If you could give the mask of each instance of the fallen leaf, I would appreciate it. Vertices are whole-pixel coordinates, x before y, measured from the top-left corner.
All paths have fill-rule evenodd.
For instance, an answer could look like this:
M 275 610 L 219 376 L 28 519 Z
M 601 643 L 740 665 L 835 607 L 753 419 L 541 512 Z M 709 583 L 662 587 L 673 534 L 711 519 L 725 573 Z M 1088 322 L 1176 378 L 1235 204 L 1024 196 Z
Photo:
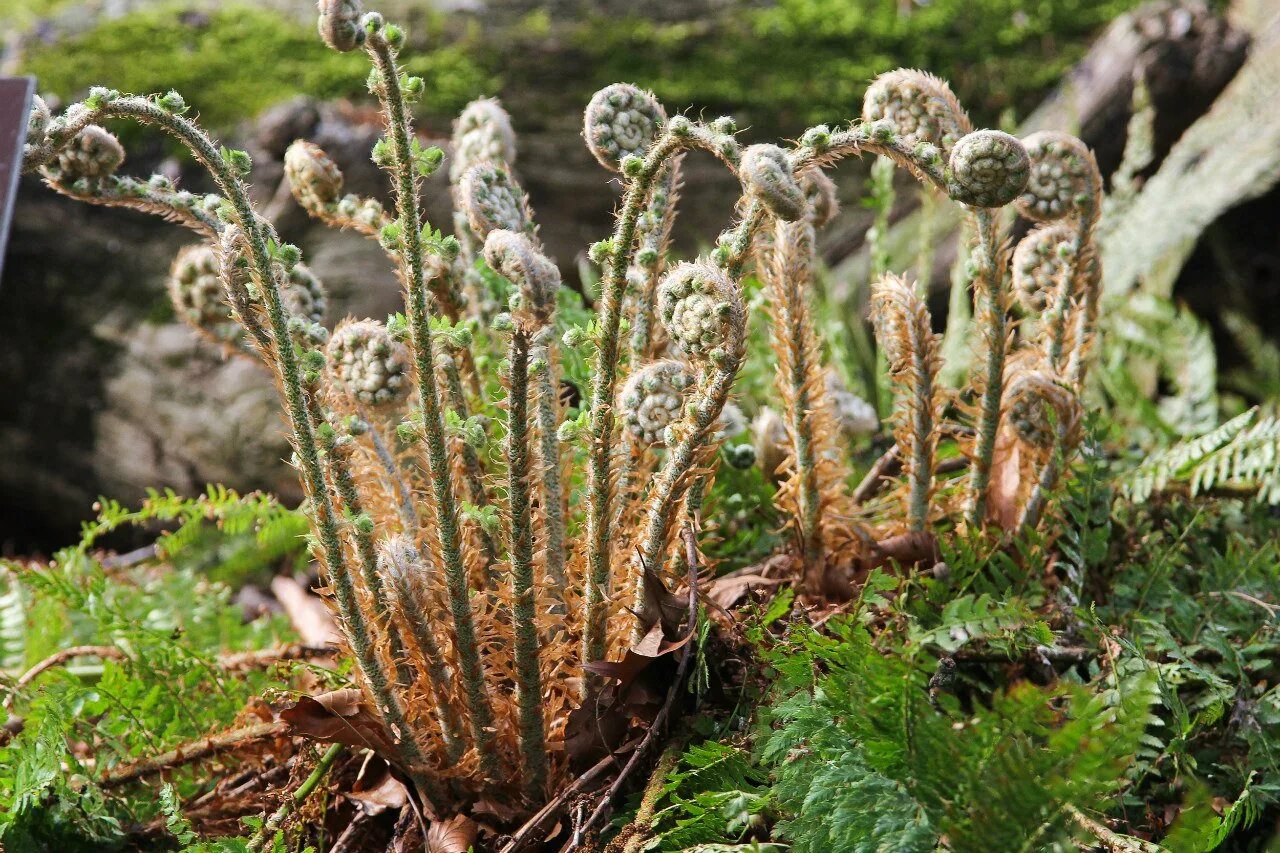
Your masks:
M 585 664 L 586 671 L 618 681 L 618 696 L 624 695 L 632 686 L 638 676 L 651 666 L 654 660 L 683 648 L 693 637 L 692 631 L 676 642 L 665 639 L 661 625 L 655 622 L 643 639 L 627 650 L 622 661 L 598 661 Z
M 426 845 L 426 853 L 466 853 L 475 842 L 478 832 L 478 824 L 466 815 L 459 814 L 451 818 L 432 823 L 427 832 Z
M 491 817 L 500 824 L 508 825 L 523 814 L 521 810 L 506 802 L 499 802 L 481 797 L 472 808 L 472 814 L 486 815 Z
M 347 688 L 329 692 L 315 697 L 302 696 L 294 704 L 279 711 L 279 718 L 290 725 L 292 734 L 325 742 L 336 742 L 359 749 L 371 749 L 385 759 L 394 762 L 397 756 L 392 740 L 376 714 L 364 702 L 359 689 Z
M 408 791 L 404 784 L 395 778 L 387 767 L 383 764 L 381 772 L 371 777 L 359 779 L 345 795 L 348 799 L 360 803 L 368 814 L 374 815 L 404 807 L 409 801 Z
M 566 724 L 564 739 L 564 749 L 573 768 L 584 769 L 594 764 L 606 755 L 619 753 L 626 738 L 630 723 L 626 715 L 619 710 L 614 701 L 614 689 L 611 685 L 607 691 L 596 699 L 588 697 L 580 707 L 570 710 Z
M 757 574 L 744 574 L 746 575 L 727 576 L 714 579 L 710 584 L 705 597 L 723 609 L 728 610 L 734 606 L 745 597 L 750 589 L 754 587 L 770 587 L 780 585 L 785 579 L 776 579 Z
M 647 565 L 644 570 L 644 598 L 637 617 L 646 630 L 655 625 L 661 625 L 667 636 L 673 636 L 681 632 L 687 622 L 688 600 L 673 593 L 667 586 L 660 575 Z

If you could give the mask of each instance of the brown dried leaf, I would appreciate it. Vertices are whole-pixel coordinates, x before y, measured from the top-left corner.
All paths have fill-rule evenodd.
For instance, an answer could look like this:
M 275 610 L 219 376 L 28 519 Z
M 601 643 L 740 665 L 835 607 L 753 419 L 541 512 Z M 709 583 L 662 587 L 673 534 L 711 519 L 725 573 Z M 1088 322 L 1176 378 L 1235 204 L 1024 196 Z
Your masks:
M 1022 492 L 1022 478 L 1023 456 L 1022 445 L 1015 433 L 1007 424 L 1002 424 L 999 430 L 992 460 L 988 493 L 987 517 L 1003 530 L 1011 530 L 1016 526 L 1021 510 L 1019 497 Z
M 597 695 L 588 697 L 581 706 L 569 712 L 563 747 L 575 767 L 589 766 L 606 755 L 627 751 L 635 742 L 626 740 L 632 720 L 651 721 L 662 705 L 676 664 L 669 656 L 689 643 L 693 636 L 692 632 L 677 640 L 666 640 L 661 622 L 654 622 L 644 637 L 627 651 L 621 661 L 597 661 L 586 664 L 585 669 L 610 681 Z
M 734 606 L 745 597 L 751 588 L 777 586 L 784 582 L 784 579 L 776 579 L 757 574 L 736 575 L 717 578 L 712 581 L 706 594 L 706 598 L 723 609 L 728 610 Z
M 292 734 L 325 742 L 337 742 L 359 749 L 369 748 L 389 761 L 393 761 L 397 754 L 390 737 L 376 714 L 364 704 L 362 694 L 358 689 L 349 688 L 332 691 L 315 697 L 302 696 L 293 704 L 280 711 L 279 718 L 290 725 Z
M 404 807 L 409 801 L 408 789 L 391 774 L 390 769 L 383 765 L 380 772 L 369 777 L 358 780 L 351 790 L 346 793 L 346 797 L 361 804 L 366 813 L 373 815 Z
M 581 769 L 594 765 L 601 757 L 621 752 L 629 727 L 629 719 L 620 710 L 614 700 L 614 689 L 610 686 L 597 701 L 589 697 L 582 706 L 573 709 L 569 712 L 564 735 L 564 749 L 573 767 Z
M 426 844 L 426 853 L 466 853 L 475 842 L 478 832 L 478 824 L 466 815 L 459 814 L 451 818 L 432 823 L 427 833 Z
M 656 625 L 661 625 L 667 636 L 674 636 L 680 633 L 687 622 L 688 600 L 674 594 L 667 586 L 660 575 L 650 567 L 644 567 L 644 601 L 637 616 L 642 624 L 648 629 Z
M 471 809 L 473 814 L 492 817 L 498 824 L 509 825 L 524 813 L 510 803 L 496 801 L 482 796 Z
M 618 696 L 624 695 L 631 689 L 637 678 L 651 666 L 654 660 L 683 648 L 692 638 L 693 634 L 689 633 L 681 639 L 674 641 L 666 640 L 661 624 L 655 623 L 642 640 L 627 650 L 622 661 L 599 661 L 586 664 L 585 669 L 592 673 L 618 681 Z

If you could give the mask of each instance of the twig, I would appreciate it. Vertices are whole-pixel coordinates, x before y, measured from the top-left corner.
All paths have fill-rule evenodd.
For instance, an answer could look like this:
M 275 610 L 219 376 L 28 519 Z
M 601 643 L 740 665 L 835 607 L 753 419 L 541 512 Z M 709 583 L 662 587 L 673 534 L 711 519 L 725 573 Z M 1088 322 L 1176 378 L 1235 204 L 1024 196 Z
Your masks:
M 889 481 L 901 471 L 902 461 L 896 442 L 878 458 L 852 493 L 852 499 L 855 504 L 862 504 L 879 493 Z M 968 459 L 963 456 L 953 456 L 937 462 L 934 469 L 936 474 L 940 475 L 962 470 L 968 466 Z
M 1119 835 L 1100 823 L 1084 814 L 1072 804 L 1066 804 L 1063 809 L 1077 824 L 1113 850 L 1125 853 L 1165 853 L 1164 848 L 1156 844 L 1128 836 Z
M 665 788 L 667 776 L 677 765 L 685 743 L 685 738 L 675 738 L 664 750 L 646 786 L 634 819 L 621 830 L 605 849 L 605 853 L 638 853 L 641 845 L 647 840 L 646 835 L 652 828 L 657 804 Z
M 360 810 L 352 819 L 330 848 L 328 853 L 352 853 L 359 850 L 361 845 L 367 842 L 368 838 L 360 838 L 362 834 L 366 835 L 364 825 L 374 816 L 369 810 Z M 404 814 L 409 814 L 407 809 Z
M 336 655 L 340 650 L 334 645 L 291 644 L 287 646 L 227 654 L 218 658 L 218 664 L 221 668 L 233 671 L 268 666 L 278 662 Z M 10 708 L 21 691 L 47 670 L 78 657 L 95 657 L 114 660 L 124 660 L 129 656 L 117 646 L 76 646 L 58 651 L 34 665 L 19 677 L 0 707 L 4 709 Z
M 525 822 L 500 851 L 500 853 L 517 853 L 528 845 L 541 841 L 540 833 L 551 820 L 559 815 L 571 799 L 584 791 L 615 764 L 614 756 L 610 753 L 581 775 Z
M 116 554 L 103 558 L 100 562 L 101 567 L 107 571 L 129 568 L 158 557 L 158 552 L 154 543 L 123 554 Z
M 901 469 L 902 461 L 896 444 L 894 444 L 879 457 L 852 493 L 852 499 L 855 504 L 861 504 L 876 494 L 880 489 L 884 481 L 893 476 Z
M 1030 650 L 1021 656 L 1011 655 L 1002 651 L 961 649 L 949 656 L 957 663 L 1006 663 L 1023 658 L 1037 657 L 1052 662 L 1075 664 L 1093 658 L 1097 653 L 1095 649 L 1083 647 L 1065 646 L 1043 646 Z
M 1246 602 L 1253 604 L 1265 610 L 1274 618 L 1280 611 L 1280 605 L 1270 603 L 1242 591 L 1236 590 L 1229 590 L 1227 591 L 1212 591 L 1207 593 L 1210 597 L 1217 598 L 1234 597 Z
M 1260 492 L 1259 485 L 1244 483 L 1220 483 L 1216 485 L 1193 490 L 1190 482 L 1174 481 L 1165 484 L 1153 490 L 1150 497 L 1179 497 L 1190 500 L 1214 498 L 1219 499 L 1236 499 L 1243 500 L 1258 499 Z
M 318 646 L 337 642 L 341 636 L 330 612 L 323 599 L 313 594 L 292 577 L 281 575 L 272 579 L 270 589 L 282 606 L 291 624 L 305 643 Z
M 308 798 L 328 772 L 344 748 L 342 744 L 335 743 L 330 745 L 307 778 L 280 806 L 253 836 L 248 846 L 251 853 L 257 853 L 274 838 L 277 831 L 291 812 Z
M 0 707 L 7 709 L 11 707 L 18 694 L 45 671 L 74 658 L 92 656 L 108 659 L 117 660 L 125 658 L 125 653 L 116 646 L 89 646 L 85 645 L 67 648 L 57 652 L 36 663 L 19 677 Z
M 676 677 L 672 682 L 663 705 L 646 733 L 617 777 L 607 790 L 582 827 L 584 834 L 589 831 L 605 817 L 612 802 L 664 726 L 672 710 L 694 657 L 694 649 L 686 648 L 678 666 Z M 698 591 L 697 578 L 699 565 L 696 540 L 692 522 L 686 522 L 683 529 L 689 573 L 689 614 L 687 632 L 690 637 L 696 629 L 698 611 L 697 600 Z
M 194 742 L 187 743 L 161 754 L 112 768 L 103 773 L 100 782 L 102 787 L 114 787 L 151 775 L 241 747 L 254 742 L 287 736 L 291 727 L 285 721 L 274 721 L 221 732 Z
M 269 666 L 279 662 L 301 660 L 324 657 L 333 657 L 339 653 L 339 647 L 330 644 L 314 645 L 299 643 L 278 647 L 227 654 L 218 658 L 219 667 L 229 670 L 249 669 Z

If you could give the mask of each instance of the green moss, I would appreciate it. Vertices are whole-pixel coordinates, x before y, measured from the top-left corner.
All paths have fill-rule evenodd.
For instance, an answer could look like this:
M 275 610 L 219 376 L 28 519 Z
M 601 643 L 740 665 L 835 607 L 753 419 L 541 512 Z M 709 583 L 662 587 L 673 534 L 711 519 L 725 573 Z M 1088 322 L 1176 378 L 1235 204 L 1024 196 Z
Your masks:
M 901 14 L 899 0 L 778 0 L 770 5 L 704 21 L 665 23 L 595 14 L 563 21 L 535 12 L 512 24 L 481 30 L 475 19 L 414 10 L 410 33 L 415 49 L 405 55 L 409 72 L 425 77 L 429 91 L 422 108 L 442 122 L 474 97 L 495 94 L 525 106 L 517 118 L 525 125 L 579 110 L 595 89 L 623 79 L 651 87 L 668 106 L 731 113 L 760 135 L 794 135 L 815 122 L 838 122 L 857 115 L 866 83 L 877 74 L 901 65 L 925 68 L 949 80 L 979 123 L 992 125 L 1006 109 L 1025 115 L 1085 51 L 1093 38 L 1115 16 L 1137 5 L 1139 0 L 935 0 Z M 225 5 L 210 13 L 176 2 L 129 15 L 57 44 L 32 46 L 24 70 L 40 77 L 40 90 L 71 98 L 98 84 L 138 93 L 177 88 L 213 128 L 223 127 L 297 94 L 365 99 L 366 57 L 326 51 L 304 21 L 240 3 Z
M 899 0 L 779 0 L 770 6 L 715 24 L 710 33 L 702 26 L 597 18 L 577 31 L 574 43 L 590 57 L 598 83 L 622 79 L 651 87 L 667 104 L 729 111 L 763 133 L 793 133 L 812 123 L 841 121 L 858 115 L 865 85 L 879 73 L 901 66 L 921 67 L 951 81 L 961 99 L 980 122 L 991 124 L 1007 108 L 1025 114 L 1087 49 L 1090 41 L 1114 17 L 1138 5 L 1138 0 L 934 0 L 901 13 Z
M 222 129 L 279 101 L 301 94 L 325 98 L 364 95 L 369 62 L 362 54 L 339 54 L 325 49 L 312 29 L 279 14 L 233 3 L 208 14 L 193 12 L 180 5 L 169 5 L 109 21 L 81 35 L 53 45 L 32 47 L 23 70 L 38 77 L 40 90 L 65 98 L 80 97 L 90 85 L 107 85 L 125 92 L 146 93 L 175 89 L 182 93 L 208 126 Z M 495 87 L 490 73 L 472 57 L 471 45 L 464 41 L 437 46 L 408 64 L 410 71 L 426 79 L 431 110 L 452 115 L 469 100 Z

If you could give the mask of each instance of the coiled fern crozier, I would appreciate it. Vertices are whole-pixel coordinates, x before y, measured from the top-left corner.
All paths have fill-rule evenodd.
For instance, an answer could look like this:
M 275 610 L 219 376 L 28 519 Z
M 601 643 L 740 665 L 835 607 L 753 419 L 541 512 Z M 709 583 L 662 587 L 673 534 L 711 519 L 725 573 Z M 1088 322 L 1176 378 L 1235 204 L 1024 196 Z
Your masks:
M 99 87 L 54 118 L 40 101 L 30 123 L 24 162 L 58 192 L 95 204 L 141 209 L 184 224 L 203 239 L 176 260 L 169 288 L 181 316 L 229 351 L 261 359 L 278 384 L 312 528 L 311 549 L 321 567 L 367 703 L 385 725 L 391 760 L 412 781 L 429 814 L 446 815 L 482 797 L 504 799 L 526 815 L 570 777 L 564 745 L 571 710 L 597 700 L 602 679 L 588 665 L 617 658 L 655 623 L 652 583 L 676 584 L 689 570 L 675 532 L 699 504 L 746 347 L 745 275 L 755 272 L 766 280 L 790 454 L 781 501 L 795 516 L 805 593 L 821 592 L 828 565 L 869 557 L 879 540 L 903 529 L 925 534 L 941 523 L 1008 527 L 991 496 L 999 469 L 1001 494 L 1026 506 L 1013 523 L 1032 527 L 1079 436 L 1079 396 L 1095 327 L 1099 276 L 1092 243 L 1101 186 L 1092 156 L 1071 137 L 1044 133 L 1024 142 L 999 131 L 975 130 L 945 83 L 918 71 L 892 71 L 870 87 L 862 119 L 840 128 L 813 127 L 795 145 L 741 145 L 734 122 L 669 115 L 650 93 L 622 83 L 602 89 L 585 109 L 584 138 L 593 155 L 624 187 L 612 235 L 590 247 L 602 274 L 596 319 L 559 337 L 555 331 L 560 272 L 546 253 L 515 169 L 516 144 L 509 117 L 493 99 L 470 104 L 455 126 L 449 171 L 457 214 L 449 237 L 423 219 L 421 181 L 443 165 L 444 152 L 419 144 L 409 110 L 426 86 L 399 65 L 404 31 L 352 0 L 323 0 L 319 28 L 329 48 L 366 51 L 385 129 L 371 153 L 392 184 L 394 207 L 344 192 L 342 174 L 321 149 L 300 140 L 285 155 L 286 173 L 297 201 L 316 219 L 378 240 L 404 286 L 404 316 L 320 326 L 324 288 L 250 202 L 248 155 L 219 146 L 191 117 L 179 93 L 135 97 Z M 888 277 L 876 286 L 875 327 L 901 401 L 895 434 L 907 472 L 906 512 L 871 531 L 862 527 L 833 436 L 834 402 L 810 316 L 814 231 L 834 214 L 834 193 L 823 171 L 849 155 L 882 156 L 965 207 L 973 221 L 978 365 L 973 386 L 950 400 L 937 378 L 941 360 L 928 313 L 911 282 Z M 674 264 L 667 255 L 685 155 L 699 150 L 719 159 L 743 184 L 736 219 L 704 257 Z M 100 124 L 124 118 L 160 129 L 184 145 L 213 178 L 219 192 L 198 198 L 159 175 L 144 181 L 119 175 L 125 151 Z M 938 502 L 938 435 L 965 435 L 964 518 Z M 583 418 L 567 419 L 558 391 L 567 348 L 585 351 L 591 368 Z M 1001 209 L 1012 204 L 1042 225 L 1011 270 Z M 1041 309 L 1034 333 L 1014 338 L 1013 282 Z M 501 452 L 485 452 L 490 428 L 502 432 Z M 943 423 L 954 408 L 964 423 Z

